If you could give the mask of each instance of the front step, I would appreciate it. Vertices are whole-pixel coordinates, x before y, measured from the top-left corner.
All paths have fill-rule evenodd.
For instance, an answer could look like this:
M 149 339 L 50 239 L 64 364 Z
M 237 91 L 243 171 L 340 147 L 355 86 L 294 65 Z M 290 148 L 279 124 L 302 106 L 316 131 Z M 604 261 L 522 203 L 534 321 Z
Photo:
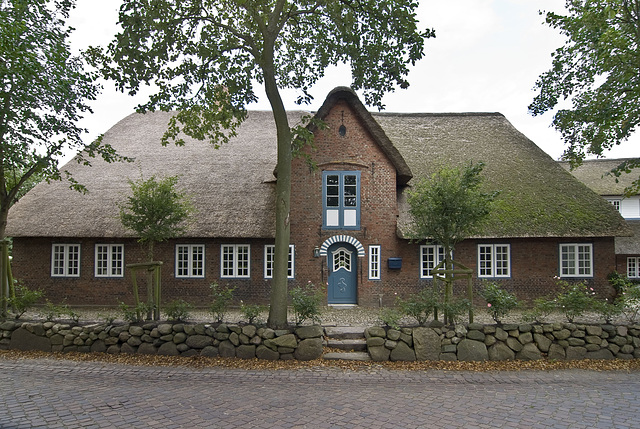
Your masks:
M 344 326 L 346 327 L 325 327 L 325 333 L 328 338 L 337 339 L 364 339 L 364 333 L 365 327 Z
M 332 360 L 341 360 L 362 361 L 371 361 L 371 358 L 367 352 L 351 352 L 339 353 L 334 352 L 330 353 L 323 354 L 323 359 Z
M 367 348 L 366 341 L 364 338 L 360 339 L 337 339 L 329 338 L 327 341 L 327 346 L 333 348 L 341 350 L 350 351 L 365 351 Z

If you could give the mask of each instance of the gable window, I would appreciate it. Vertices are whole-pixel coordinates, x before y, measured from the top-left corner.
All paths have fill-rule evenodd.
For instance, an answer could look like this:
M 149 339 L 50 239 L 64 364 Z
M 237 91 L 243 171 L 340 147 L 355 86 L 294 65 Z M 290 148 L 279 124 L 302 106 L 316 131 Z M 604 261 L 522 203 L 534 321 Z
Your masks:
M 592 244 L 560 244 L 560 277 L 593 277 L 593 267 Z
M 124 246 L 121 244 L 96 244 L 95 249 L 95 277 L 123 277 L 124 273 Z
M 510 277 L 510 245 L 506 244 L 494 244 L 492 245 L 482 244 L 478 246 L 478 277 Z
M 640 257 L 628 257 L 627 260 L 627 277 L 630 278 L 640 278 Z
M 176 259 L 175 264 L 175 278 L 204 278 L 205 245 L 176 245 L 176 250 L 175 255 Z
M 360 229 L 360 171 L 323 171 L 323 227 L 326 229 L 351 229 L 355 230 Z
M 250 246 L 245 244 L 240 245 L 221 245 L 221 278 L 250 278 Z
M 433 278 L 432 271 L 438 264 L 444 260 L 444 247 L 437 245 L 424 245 L 420 247 L 420 258 L 421 262 L 420 267 L 420 278 Z
M 369 280 L 381 280 L 380 261 L 380 256 L 381 246 L 377 245 L 369 246 Z
M 275 253 L 275 245 L 265 245 L 264 252 L 264 278 L 269 279 L 273 278 L 274 263 Z M 295 250 L 294 245 L 289 245 L 288 262 L 288 271 L 287 276 L 290 280 L 294 278 L 294 266 Z
M 80 277 L 80 244 L 53 244 L 52 249 L 51 276 L 54 277 Z

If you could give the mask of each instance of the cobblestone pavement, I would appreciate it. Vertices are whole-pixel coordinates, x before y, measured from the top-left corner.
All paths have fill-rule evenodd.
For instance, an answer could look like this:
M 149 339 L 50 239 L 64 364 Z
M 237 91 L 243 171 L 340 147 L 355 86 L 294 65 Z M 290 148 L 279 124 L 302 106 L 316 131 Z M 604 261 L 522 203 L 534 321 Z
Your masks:
M 243 370 L 218 368 L 152 367 L 45 359 L 12 360 L 4 359 L 0 361 L 0 427 L 6 429 L 33 428 L 307 428 L 523 428 L 640 428 L 640 373 L 616 371 L 601 372 L 578 370 L 499 372 L 425 371 L 405 371 L 376 368 L 354 371 L 320 367 L 292 370 Z

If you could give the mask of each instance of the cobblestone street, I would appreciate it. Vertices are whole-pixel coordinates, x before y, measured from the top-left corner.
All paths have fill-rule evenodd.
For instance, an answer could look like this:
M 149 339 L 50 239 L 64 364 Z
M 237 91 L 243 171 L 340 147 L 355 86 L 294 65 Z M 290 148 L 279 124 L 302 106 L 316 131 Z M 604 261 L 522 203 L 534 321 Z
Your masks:
M 3 359 L 0 363 L 2 377 L 0 393 L 0 427 L 5 429 L 40 428 L 233 428 L 237 427 L 302 428 L 360 427 L 375 428 L 640 428 L 637 406 L 640 401 L 640 372 L 574 370 L 501 372 L 429 371 L 403 371 L 378 368 L 355 371 L 318 367 L 295 370 L 245 370 L 218 368 L 152 367 L 46 359 L 11 360 Z

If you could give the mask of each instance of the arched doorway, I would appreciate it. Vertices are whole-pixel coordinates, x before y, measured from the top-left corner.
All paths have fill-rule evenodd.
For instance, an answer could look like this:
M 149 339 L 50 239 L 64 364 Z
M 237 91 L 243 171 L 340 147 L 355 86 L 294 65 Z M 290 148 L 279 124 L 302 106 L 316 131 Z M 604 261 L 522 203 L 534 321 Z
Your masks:
M 336 242 L 328 247 L 327 251 L 328 283 L 328 304 L 357 304 L 357 274 L 358 252 L 354 246 L 346 242 Z

